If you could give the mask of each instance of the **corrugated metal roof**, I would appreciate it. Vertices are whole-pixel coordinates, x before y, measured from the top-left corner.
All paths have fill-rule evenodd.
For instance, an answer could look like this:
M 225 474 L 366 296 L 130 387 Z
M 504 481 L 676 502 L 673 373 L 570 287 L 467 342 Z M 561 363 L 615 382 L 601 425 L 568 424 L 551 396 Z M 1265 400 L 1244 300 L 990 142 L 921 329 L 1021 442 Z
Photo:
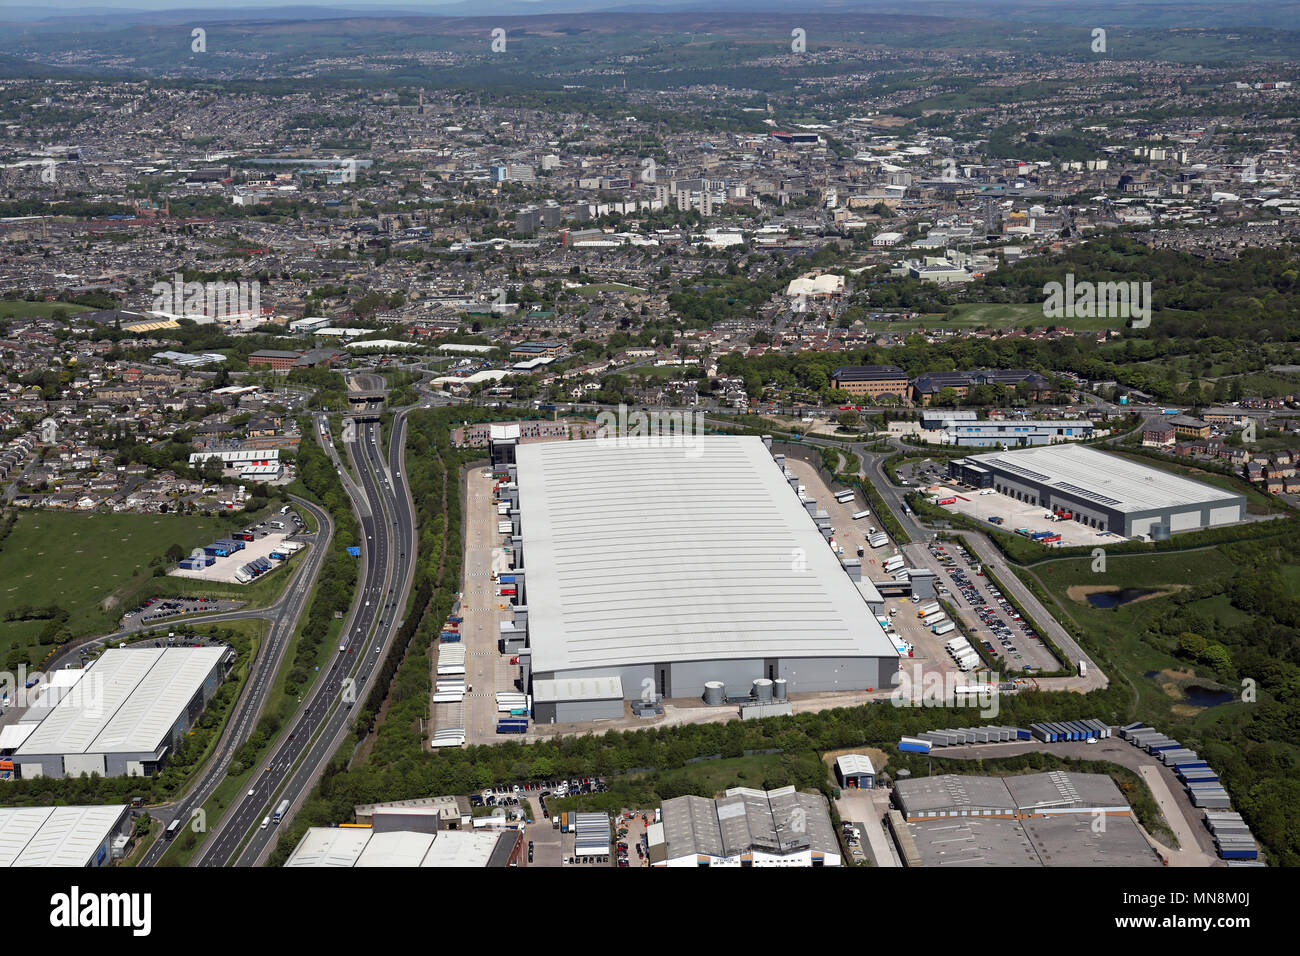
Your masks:
M 92 862 L 91 857 L 108 836 L 128 808 L 124 805 L 21 808 L 0 808 L 0 866 L 83 867 Z
M 371 830 L 363 828 L 332 828 L 318 827 L 309 829 L 286 863 L 285 867 L 353 867 L 364 850 L 371 836 Z
M 562 678 L 551 680 L 543 679 L 533 680 L 533 695 L 534 703 L 545 703 L 563 701 L 624 699 L 624 691 L 621 678 L 617 676 L 602 678 Z
M 709 436 L 672 439 L 641 438 L 529 444 L 517 448 L 524 552 L 529 555 L 529 626 L 535 671 L 546 671 L 642 662 L 743 659 L 759 657 L 895 657 L 899 655 L 758 437 Z
M 1006 471 L 1097 503 L 1107 505 L 1120 512 L 1141 511 L 1205 503 L 1245 502 L 1243 496 L 1086 446 L 1075 444 L 1061 444 L 972 456 L 971 461 Z
M 111 752 L 151 749 L 164 737 L 227 651 L 224 647 L 200 648 L 169 648 L 143 679 L 122 707 L 114 714 L 88 749 L 92 752 Z
M 199 648 L 117 648 L 106 650 L 96 663 L 82 672 L 82 677 L 20 747 L 16 755 L 96 753 L 151 751 L 158 745 L 228 649 L 223 647 Z

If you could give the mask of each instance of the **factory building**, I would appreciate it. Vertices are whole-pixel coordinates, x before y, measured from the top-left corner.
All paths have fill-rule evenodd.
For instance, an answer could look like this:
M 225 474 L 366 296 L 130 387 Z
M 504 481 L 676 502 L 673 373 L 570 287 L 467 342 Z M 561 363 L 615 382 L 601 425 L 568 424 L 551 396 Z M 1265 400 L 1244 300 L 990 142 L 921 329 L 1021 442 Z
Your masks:
M 225 678 L 234 659 L 234 651 L 227 647 L 109 648 L 86 669 L 58 671 L 62 681 L 37 699 L 4 734 L 5 756 L 12 761 L 16 776 L 28 779 L 41 776 L 62 777 L 96 774 L 104 777 L 153 775 L 183 742 L 188 731 Z
M 1094 433 L 1094 423 L 1085 419 L 1046 420 L 1011 419 L 1003 420 L 977 420 L 973 414 L 963 412 L 947 413 L 925 412 L 921 417 L 921 428 L 942 433 L 941 441 L 945 444 L 974 447 L 1024 447 L 1090 439 Z
M 285 864 L 286 867 L 421 867 L 496 868 L 522 865 L 523 853 L 523 831 L 514 827 L 460 828 L 460 815 L 454 815 L 455 829 L 448 829 L 439 809 L 424 807 L 399 807 L 389 804 L 372 807 L 370 826 L 310 827 Z
M 1164 539 L 1173 533 L 1227 525 L 1245 520 L 1246 496 L 1195 481 L 1084 445 L 1065 444 L 977 455 L 949 462 L 948 478 L 979 488 L 989 488 L 1021 501 L 1051 510 L 1063 509 L 1072 512 L 1071 520 L 1128 538 Z
M 899 811 L 891 811 L 891 829 L 911 865 L 953 867 L 1160 866 L 1160 858 L 1141 831 L 1122 792 L 1108 775 L 1055 771 L 1003 778 L 951 774 L 896 780 L 894 798 Z
M 647 830 L 651 865 L 671 867 L 717 866 L 722 867 L 812 867 L 841 865 L 840 847 L 823 797 L 797 792 L 792 786 L 770 791 L 741 788 L 728 789 L 718 800 L 688 795 L 663 801 L 660 823 Z
M 866 690 L 893 685 L 900 653 L 884 632 L 853 577 L 828 546 L 829 518 L 799 494 L 797 480 L 759 437 L 703 436 L 696 438 L 635 438 L 515 445 L 500 530 L 512 546 L 513 620 L 502 623 L 502 642 L 512 649 L 527 646 L 539 722 L 614 717 L 617 699 L 702 698 L 718 704 L 751 694 L 759 700 L 784 700 L 789 692 Z
M 131 836 L 131 815 L 127 805 L 107 805 L 103 806 L 0 807 L 0 867 L 96 867 L 106 865 L 123 856 Z

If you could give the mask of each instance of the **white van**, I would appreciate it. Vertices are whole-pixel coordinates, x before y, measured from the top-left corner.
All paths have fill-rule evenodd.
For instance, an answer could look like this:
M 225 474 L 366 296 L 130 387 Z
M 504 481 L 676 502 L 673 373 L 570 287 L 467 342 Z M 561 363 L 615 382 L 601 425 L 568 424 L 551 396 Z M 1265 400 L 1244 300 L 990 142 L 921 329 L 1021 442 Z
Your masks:
M 269 825 L 271 817 L 267 816 L 262 819 L 260 826 L 260 829 L 267 829 Z

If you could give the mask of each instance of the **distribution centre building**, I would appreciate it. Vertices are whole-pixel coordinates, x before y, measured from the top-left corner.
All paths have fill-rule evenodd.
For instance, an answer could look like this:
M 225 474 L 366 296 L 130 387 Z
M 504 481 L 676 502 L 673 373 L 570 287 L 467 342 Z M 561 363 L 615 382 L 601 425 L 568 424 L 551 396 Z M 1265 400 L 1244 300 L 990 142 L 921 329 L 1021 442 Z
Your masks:
M 1063 444 L 976 455 L 948 462 L 948 477 L 978 487 L 988 487 L 1016 499 L 1052 510 L 1070 510 L 1075 521 L 1126 537 L 1166 538 L 1171 533 L 1228 525 L 1245 520 L 1246 496 L 1083 445 Z
M 145 776 L 154 774 L 177 747 L 224 679 L 234 658 L 233 648 L 221 647 L 135 647 L 107 649 L 90 667 L 73 672 L 80 677 L 68 686 L 60 686 L 61 696 L 51 708 L 35 707 L 18 719 L 22 738 L 11 755 L 16 775 L 23 778 L 76 776 L 93 773 L 102 776 Z
M 518 445 L 517 455 L 516 572 L 526 588 L 527 630 L 534 687 L 551 680 L 589 681 L 591 705 L 605 715 L 610 679 L 619 679 L 624 699 L 700 697 L 707 683 L 721 682 L 731 697 L 749 693 L 754 681 L 771 680 L 791 692 L 868 690 L 896 683 L 900 655 L 830 546 L 809 501 L 803 501 L 762 438 L 755 436 L 681 436 L 603 439 Z M 569 720 L 583 719 L 576 708 L 568 707 Z
M 22 807 L 0 807 L 0 867 L 81 867 L 105 865 L 121 853 L 129 839 L 131 828 L 130 810 L 126 805 Z

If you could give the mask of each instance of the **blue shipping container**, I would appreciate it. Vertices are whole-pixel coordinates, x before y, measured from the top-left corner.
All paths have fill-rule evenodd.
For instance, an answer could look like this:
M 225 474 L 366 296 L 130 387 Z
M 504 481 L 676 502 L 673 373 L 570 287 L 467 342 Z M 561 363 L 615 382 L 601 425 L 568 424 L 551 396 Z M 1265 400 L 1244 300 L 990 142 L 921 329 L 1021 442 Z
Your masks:
M 1218 854 L 1226 860 L 1258 860 L 1261 852 L 1256 849 L 1221 849 Z

